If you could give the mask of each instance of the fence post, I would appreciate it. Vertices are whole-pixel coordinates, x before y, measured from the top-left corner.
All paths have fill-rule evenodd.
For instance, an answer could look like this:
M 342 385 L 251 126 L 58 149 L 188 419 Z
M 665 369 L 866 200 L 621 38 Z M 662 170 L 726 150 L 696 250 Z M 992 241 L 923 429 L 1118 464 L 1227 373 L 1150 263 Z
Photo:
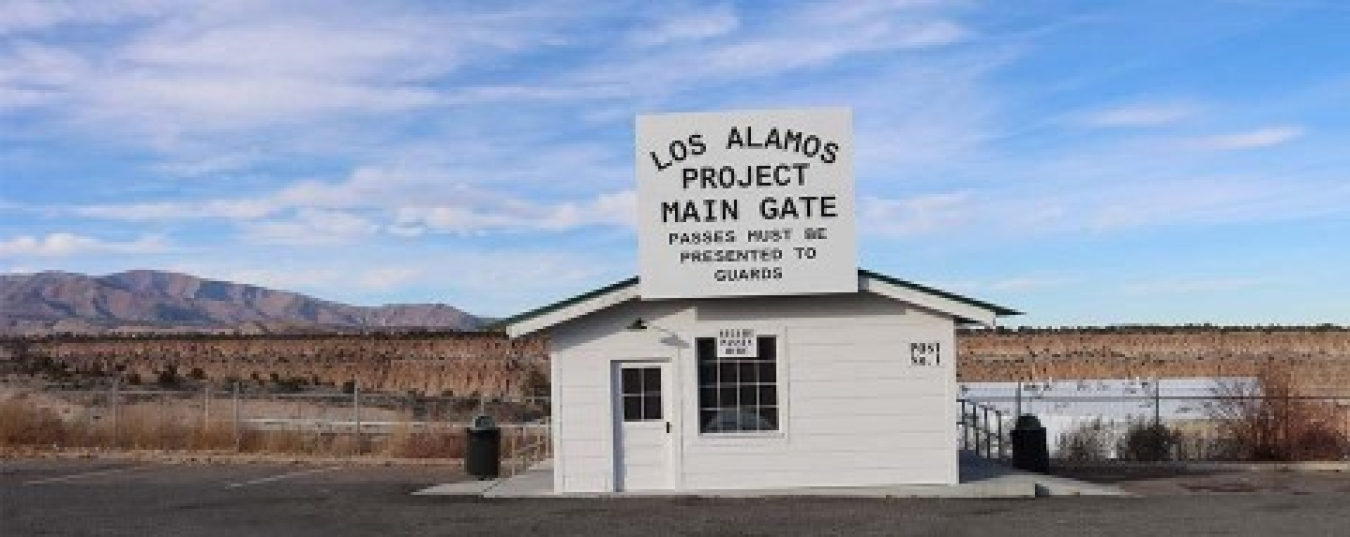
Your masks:
M 1341 410 L 1344 417 L 1345 426 L 1343 430 L 1343 440 L 1342 444 L 1345 452 L 1342 459 L 1350 460 L 1350 403 L 1345 404 L 1339 404 L 1338 406 Z
M 1345 404 L 1341 401 L 1337 401 L 1337 407 L 1343 416 L 1344 426 L 1342 432 L 1343 460 L 1350 460 L 1350 404 Z
M 982 425 L 981 429 L 984 434 L 984 454 L 986 458 L 990 458 L 992 451 L 992 438 L 990 434 L 991 430 L 989 423 L 989 405 L 982 405 L 981 411 L 982 417 Z
M 968 402 L 964 400 L 960 400 L 960 412 L 959 423 L 961 427 L 961 433 L 962 449 L 969 450 L 970 448 L 969 435 L 969 426 L 967 420 L 967 406 Z
M 354 381 L 353 386 L 353 403 L 355 434 L 355 451 L 358 456 L 362 451 L 362 432 L 359 381 Z
M 235 380 L 232 384 L 232 402 L 234 433 L 234 444 L 235 452 L 240 452 L 242 447 L 242 433 L 239 380 Z
M 1157 429 L 1161 424 L 1161 397 L 1160 393 L 1161 387 L 1159 381 L 1155 378 L 1153 382 L 1154 392 L 1154 425 Z
M 210 416 L 211 394 L 211 387 L 209 382 L 204 385 L 203 396 L 203 411 L 202 430 L 204 436 L 210 428 Z
M 1289 423 L 1291 411 L 1290 406 L 1292 405 L 1288 392 L 1283 397 L 1283 412 L 1282 427 L 1283 437 L 1280 444 L 1280 451 L 1288 450 L 1285 456 L 1292 460 L 1293 455 L 1293 446 L 1290 440 L 1290 423 Z
M 121 447 L 120 436 L 120 375 L 115 375 L 113 378 L 110 397 L 112 425 L 112 447 L 117 449 Z
M 1005 449 L 1005 445 L 1003 427 L 1003 418 L 1001 410 L 995 409 L 995 416 L 997 423 L 998 453 L 998 459 L 1004 459 Z

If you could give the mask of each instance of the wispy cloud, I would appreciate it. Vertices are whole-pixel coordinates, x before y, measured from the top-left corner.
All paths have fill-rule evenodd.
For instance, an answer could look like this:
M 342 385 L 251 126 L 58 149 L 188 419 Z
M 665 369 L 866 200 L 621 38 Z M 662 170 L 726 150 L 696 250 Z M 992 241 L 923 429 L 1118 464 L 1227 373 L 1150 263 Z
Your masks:
M 740 19 L 730 5 L 710 7 L 697 7 L 678 13 L 663 12 L 653 15 L 651 24 L 642 26 L 629 34 L 629 41 L 638 47 L 652 47 L 670 44 L 674 42 L 699 41 L 726 35 L 736 30 L 740 25 Z
M 160 236 L 146 236 L 130 241 L 114 241 L 70 233 L 59 232 L 40 236 L 27 235 L 14 237 L 7 240 L 0 240 L 0 257 L 62 257 L 93 254 L 131 254 L 160 253 L 168 250 L 170 245 Z
M 1274 126 L 1247 131 L 1199 137 L 1187 140 L 1187 144 L 1200 149 L 1215 150 L 1232 150 L 1251 149 L 1269 147 L 1283 144 L 1303 136 L 1306 132 L 1303 128 L 1296 126 Z
M 1081 120 L 1086 125 L 1097 127 L 1148 127 L 1172 124 L 1195 116 L 1202 108 L 1198 103 L 1186 101 L 1158 101 L 1150 102 L 1134 103 L 1099 109 L 1082 115 Z
M 320 246 L 346 244 L 372 236 L 378 232 L 379 226 L 366 218 L 344 211 L 313 209 L 301 209 L 292 219 L 282 220 L 250 221 L 241 225 L 245 242 L 257 244 L 272 244 L 298 246 Z
M 17 39 L 0 48 L 0 108 L 45 108 L 63 120 L 61 124 L 123 143 L 139 142 L 163 151 L 206 137 L 221 141 L 223 136 L 266 129 L 296 130 L 299 125 L 327 124 L 332 128 L 355 118 L 426 109 L 442 103 L 440 81 L 470 65 L 481 65 L 557 39 L 551 28 L 570 18 L 567 12 L 543 6 L 530 10 L 496 8 L 443 10 L 405 6 L 230 0 L 222 2 L 93 2 L 9 3 L 0 16 L 0 32 L 44 31 L 51 28 L 98 24 L 105 30 L 99 40 L 47 44 L 39 38 Z
M 339 182 L 301 181 L 255 198 L 83 206 L 50 208 L 47 212 L 91 218 L 137 222 L 160 221 L 227 220 L 239 224 L 244 238 L 251 243 L 297 245 L 328 245 L 343 244 L 382 232 L 408 237 L 434 232 L 469 234 L 503 231 L 562 231 L 589 226 L 634 226 L 637 197 L 632 189 L 599 194 L 583 200 L 538 201 L 530 198 L 458 182 L 439 171 L 427 170 L 417 172 L 364 168 Z
M 970 192 L 954 192 L 901 199 L 888 199 L 869 197 L 860 200 L 859 228 L 862 232 L 896 236 L 924 234 L 969 223 L 974 217 Z
M 501 199 L 490 205 L 460 204 L 402 208 L 397 211 L 396 227 L 406 234 L 411 230 L 425 230 L 455 233 L 473 233 L 500 230 L 563 230 L 592 225 L 634 226 L 637 196 L 630 190 L 609 194 L 603 194 L 590 201 L 552 204 L 538 204 L 519 199 Z

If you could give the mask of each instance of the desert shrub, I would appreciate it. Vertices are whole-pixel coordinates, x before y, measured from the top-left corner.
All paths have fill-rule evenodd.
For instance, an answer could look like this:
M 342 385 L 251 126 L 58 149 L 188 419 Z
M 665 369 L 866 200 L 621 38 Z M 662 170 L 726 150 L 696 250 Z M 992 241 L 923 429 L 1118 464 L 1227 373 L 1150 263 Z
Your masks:
M 1147 461 L 1151 462 L 1171 460 L 1174 448 L 1180 440 L 1180 435 L 1164 424 L 1144 419 L 1131 420 L 1117 444 L 1117 454 L 1120 459 L 1132 461 Z
M 1070 461 L 1079 462 L 1107 460 L 1110 455 L 1110 449 L 1114 443 L 1114 434 L 1107 425 L 1099 418 L 1079 424 L 1075 427 L 1061 434 L 1057 440 L 1057 454 L 1059 458 Z
M 547 397 L 550 392 L 550 382 L 546 374 L 542 371 L 538 369 L 531 369 L 526 372 L 521 394 L 526 397 Z
M 165 365 L 164 369 L 157 372 L 156 383 L 160 388 L 170 388 L 177 387 L 181 381 L 176 366 L 170 365 Z
M 305 381 L 300 377 L 290 377 L 284 378 L 273 373 L 272 378 L 273 387 L 274 391 L 282 393 L 293 393 L 301 391 Z
M 1338 428 L 1340 412 L 1333 403 L 1300 399 L 1291 369 L 1286 364 L 1272 363 L 1259 370 L 1254 383 L 1232 382 L 1221 384 L 1215 391 L 1215 402 L 1208 407 L 1209 417 L 1217 423 L 1227 448 L 1226 458 L 1263 461 L 1326 460 L 1340 459 L 1347 450 L 1347 440 Z

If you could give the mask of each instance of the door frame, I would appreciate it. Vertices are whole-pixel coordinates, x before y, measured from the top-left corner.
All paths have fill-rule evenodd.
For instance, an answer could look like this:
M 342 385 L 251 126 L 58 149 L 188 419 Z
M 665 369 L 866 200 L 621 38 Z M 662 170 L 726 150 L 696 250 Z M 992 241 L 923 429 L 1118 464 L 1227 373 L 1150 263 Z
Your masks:
M 682 377 L 678 361 L 670 358 L 626 358 L 611 360 L 609 364 L 609 406 L 611 418 L 610 451 L 612 455 L 611 481 L 613 492 L 628 492 L 621 489 L 623 456 L 621 449 L 623 445 L 623 425 L 621 373 L 623 366 L 649 364 L 663 366 L 662 401 L 664 421 L 669 424 L 666 447 L 667 470 L 666 474 L 667 490 L 679 490 L 683 488 L 682 456 L 682 387 Z

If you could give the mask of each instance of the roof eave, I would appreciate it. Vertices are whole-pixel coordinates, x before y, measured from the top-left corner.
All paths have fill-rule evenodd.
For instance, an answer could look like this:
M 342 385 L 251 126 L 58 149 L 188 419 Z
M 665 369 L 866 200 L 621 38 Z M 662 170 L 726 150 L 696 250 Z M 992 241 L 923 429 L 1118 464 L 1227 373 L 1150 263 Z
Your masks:
M 864 269 L 859 269 L 859 291 L 868 291 L 902 301 L 913 303 L 951 316 L 961 322 L 995 326 L 998 317 L 1020 315 L 1019 311 L 892 277 Z M 539 331 L 572 318 L 638 298 L 639 277 L 633 277 L 504 319 L 492 324 L 489 328 L 505 331 L 512 338 Z

